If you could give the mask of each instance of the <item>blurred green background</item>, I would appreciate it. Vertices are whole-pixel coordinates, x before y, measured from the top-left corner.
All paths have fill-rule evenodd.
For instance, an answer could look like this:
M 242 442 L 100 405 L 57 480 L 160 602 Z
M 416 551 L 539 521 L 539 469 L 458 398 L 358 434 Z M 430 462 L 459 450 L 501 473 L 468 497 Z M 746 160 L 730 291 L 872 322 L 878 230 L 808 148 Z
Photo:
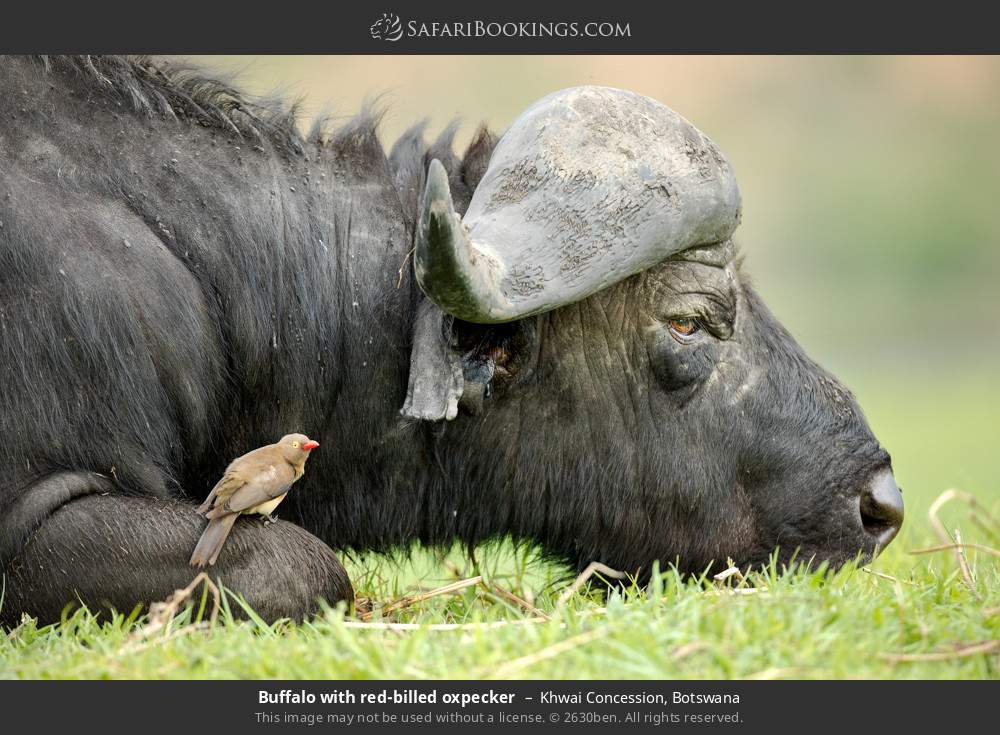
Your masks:
M 406 127 L 427 116 L 431 137 L 456 117 L 463 121 L 457 144 L 463 148 L 480 120 L 499 131 L 535 99 L 567 85 L 598 84 L 627 88 L 658 99 L 688 118 L 719 145 L 735 168 L 743 192 L 744 220 L 738 233 L 748 270 L 769 305 L 812 355 L 854 390 L 880 439 L 889 450 L 907 502 L 908 520 L 895 553 L 931 539 L 925 513 L 934 496 L 950 486 L 966 489 L 994 509 L 1000 506 L 1000 283 L 1000 59 L 984 57 L 896 57 L 390 56 L 192 57 L 190 61 L 231 74 L 250 92 L 303 98 L 304 128 L 314 114 L 329 111 L 347 118 L 376 95 L 388 111 L 380 134 L 388 147 Z

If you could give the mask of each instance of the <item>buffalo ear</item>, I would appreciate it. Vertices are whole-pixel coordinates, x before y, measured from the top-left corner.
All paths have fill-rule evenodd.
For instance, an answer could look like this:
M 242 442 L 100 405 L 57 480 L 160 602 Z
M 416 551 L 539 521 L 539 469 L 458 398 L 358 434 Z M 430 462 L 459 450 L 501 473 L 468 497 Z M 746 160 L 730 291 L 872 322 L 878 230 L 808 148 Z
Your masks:
M 413 340 L 411 352 L 409 380 L 406 399 L 400 412 L 404 417 L 428 421 L 451 420 L 457 416 L 459 400 L 462 396 L 464 384 L 463 371 L 460 354 L 452 347 L 452 330 L 453 318 L 428 299 L 423 298 L 418 307 L 413 329 Z

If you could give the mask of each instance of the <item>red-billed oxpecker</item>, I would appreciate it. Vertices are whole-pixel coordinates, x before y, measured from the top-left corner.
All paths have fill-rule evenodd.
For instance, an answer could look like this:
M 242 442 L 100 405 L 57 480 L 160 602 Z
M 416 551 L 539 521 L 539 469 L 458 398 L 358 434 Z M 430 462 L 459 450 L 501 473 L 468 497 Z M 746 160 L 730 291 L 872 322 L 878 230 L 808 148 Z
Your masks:
M 200 567 L 214 564 L 238 516 L 242 514 L 259 514 L 265 517 L 265 522 L 275 522 L 272 513 L 284 498 L 292 484 L 303 476 L 305 463 L 311 451 L 319 447 L 319 443 L 302 434 L 287 434 L 276 443 L 259 448 L 239 457 L 229 464 L 223 476 L 197 511 L 210 520 L 191 555 L 190 565 Z

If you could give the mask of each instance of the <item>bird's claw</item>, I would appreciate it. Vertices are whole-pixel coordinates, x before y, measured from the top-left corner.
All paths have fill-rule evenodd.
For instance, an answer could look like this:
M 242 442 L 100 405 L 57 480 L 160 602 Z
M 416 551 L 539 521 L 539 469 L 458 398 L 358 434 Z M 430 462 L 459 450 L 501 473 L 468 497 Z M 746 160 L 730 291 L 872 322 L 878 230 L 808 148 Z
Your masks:
M 262 522 L 265 527 L 272 525 L 276 523 L 278 519 L 275 515 L 271 514 L 272 515 L 266 515 L 262 517 Z

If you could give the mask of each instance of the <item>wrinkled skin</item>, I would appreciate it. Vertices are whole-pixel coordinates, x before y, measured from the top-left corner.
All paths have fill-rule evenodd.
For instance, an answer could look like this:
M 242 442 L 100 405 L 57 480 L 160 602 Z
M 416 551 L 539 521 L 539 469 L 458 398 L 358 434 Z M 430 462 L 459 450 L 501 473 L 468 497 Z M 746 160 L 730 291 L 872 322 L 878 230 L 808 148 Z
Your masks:
M 299 430 L 323 444 L 269 529 L 240 518 L 214 571 L 267 617 L 302 617 L 317 609 L 317 599 L 351 600 L 354 592 L 332 548 L 389 550 L 414 543 L 445 544 L 509 537 L 531 543 L 573 569 L 595 561 L 645 575 L 655 560 L 699 572 L 710 563 L 761 564 L 772 551 L 837 563 L 875 550 L 875 535 L 859 514 L 859 499 L 872 475 L 889 464 L 848 392 L 805 357 L 731 265 L 721 268 L 673 259 L 574 304 L 500 326 L 452 325 L 467 380 L 458 417 L 449 422 L 411 421 L 399 416 L 406 396 L 414 313 L 424 297 L 407 266 L 425 172 L 434 157 L 447 167 L 456 208 L 463 212 L 486 168 L 495 139 L 481 132 L 461 159 L 452 153 L 449 135 L 428 147 L 416 127 L 385 156 L 368 116 L 351 122 L 322 143 L 303 141 L 286 118 L 220 110 L 204 84 L 184 89 L 119 59 L 37 61 L 17 58 L 0 63 L 0 99 L 11 100 L 11 115 L 0 116 L 0 426 L 0 563 L 7 583 L 1 622 L 12 625 L 24 611 L 49 622 L 76 599 L 100 610 L 163 599 L 193 576 L 187 561 L 205 522 L 193 511 L 234 457 Z M 692 316 L 705 326 L 687 339 L 673 335 L 668 321 Z M 161 98 L 179 118 L 162 114 Z

